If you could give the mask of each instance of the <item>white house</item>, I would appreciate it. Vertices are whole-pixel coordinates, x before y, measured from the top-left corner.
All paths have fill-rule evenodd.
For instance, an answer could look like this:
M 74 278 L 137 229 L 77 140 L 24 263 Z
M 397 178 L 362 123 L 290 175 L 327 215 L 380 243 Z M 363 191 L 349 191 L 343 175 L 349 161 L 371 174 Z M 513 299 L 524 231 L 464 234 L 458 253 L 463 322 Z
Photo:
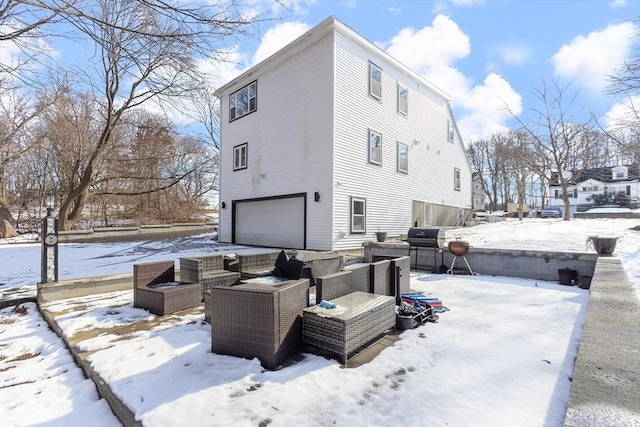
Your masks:
M 625 204 L 633 207 L 640 205 L 640 169 L 639 164 L 633 165 L 621 165 L 584 170 L 577 180 L 573 180 L 567 188 L 570 202 L 571 214 L 581 210 L 585 210 L 594 204 L 591 196 L 607 194 L 611 204 Z M 562 198 L 562 191 L 556 177 L 549 186 L 549 206 L 561 206 L 564 210 L 564 204 Z
M 220 197 L 219 241 L 240 244 L 318 250 L 335 250 L 361 247 L 362 242 L 372 240 L 376 231 L 385 231 L 391 236 L 405 234 L 412 225 L 431 226 L 462 224 L 469 215 L 471 206 L 471 169 L 452 113 L 447 95 L 335 18 L 330 17 L 273 55 L 216 91 L 221 103 Z

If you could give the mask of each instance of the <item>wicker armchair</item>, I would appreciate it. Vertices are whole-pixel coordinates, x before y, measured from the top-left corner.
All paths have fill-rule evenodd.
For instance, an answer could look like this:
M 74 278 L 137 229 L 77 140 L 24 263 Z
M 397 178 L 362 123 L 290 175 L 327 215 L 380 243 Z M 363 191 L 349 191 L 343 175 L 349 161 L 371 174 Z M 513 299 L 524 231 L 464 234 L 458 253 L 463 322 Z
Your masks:
M 208 256 L 188 258 L 180 258 L 180 280 L 187 283 L 200 283 L 202 298 L 204 298 L 205 292 L 213 286 L 230 286 L 236 283 L 240 278 L 240 273 L 227 271 L 223 269 L 224 265 L 223 255 Z
M 251 284 L 242 284 L 231 287 L 211 287 L 211 324 L 212 352 L 247 358 L 257 357 L 266 369 L 275 369 L 298 351 L 302 344 L 302 311 L 307 307 L 309 283 L 308 278 L 285 282 L 281 285 Z
M 199 305 L 202 298 L 200 284 L 189 284 L 175 281 L 175 265 L 174 261 L 157 262 L 134 265 L 134 307 L 145 309 L 157 315 L 164 315 L 169 314 Z

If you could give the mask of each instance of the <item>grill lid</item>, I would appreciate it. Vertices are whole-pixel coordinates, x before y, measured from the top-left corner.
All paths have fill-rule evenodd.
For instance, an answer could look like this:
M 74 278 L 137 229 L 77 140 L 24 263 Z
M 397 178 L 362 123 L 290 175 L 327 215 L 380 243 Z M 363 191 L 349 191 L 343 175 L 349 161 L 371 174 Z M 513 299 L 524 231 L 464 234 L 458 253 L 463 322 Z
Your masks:
M 412 246 L 435 248 L 442 248 L 444 245 L 444 231 L 436 228 L 432 229 L 426 228 L 415 228 L 410 228 L 407 234 L 407 242 Z

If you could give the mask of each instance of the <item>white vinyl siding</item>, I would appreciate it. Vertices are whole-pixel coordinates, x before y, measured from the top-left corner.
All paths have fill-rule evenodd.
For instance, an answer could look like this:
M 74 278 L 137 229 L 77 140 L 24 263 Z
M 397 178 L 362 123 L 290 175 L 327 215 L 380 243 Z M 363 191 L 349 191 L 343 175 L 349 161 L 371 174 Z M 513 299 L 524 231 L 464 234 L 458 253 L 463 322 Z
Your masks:
M 382 69 L 378 67 L 373 63 L 369 63 L 369 94 L 373 97 L 379 100 L 382 98 Z
M 334 148 L 334 249 L 345 249 L 357 247 L 363 242 L 375 239 L 373 231 L 385 231 L 392 235 L 406 234 L 417 218 L 413 217 L 413 200 L 430 203 L 471 209 L 471 174 L 462 142 L 454 137 L 455 145 L 447 141 L 447 119 L 452 118 L 447 100 L 420 80 L 416 80 L 394 64 L 374 55 L 372 50 L 339 33 L 336 39 L 336 72 L 334 121 L 335 125 Z M 372 98 L 363 96 L 361 87 L 366 86 L 370 61 L 383 68 L 382 92 L 396 94 L 399 84 L 408 89 L 408 98 L 411 102 L 411 114 L 405 116 L 398 113 L 397 96 L 383 97 L 380 102 L 371 102 Z M 363 235 L 350 234 L 350 199 L 354 194 L 366 199 L 367 232 Z M 376 167 L 369 163 L 370 152 L 364 149 L 363 142 L 370 129 L 382 135 L 381 154 L 382 164 Z M 408 155 L 411 159 L 411 173 L 398 173 L 396 142 L 408 143 Z M 461 168 L 461 191 L 454 191 L 451 181 L 453 164 Z
M 408 147 L 405 143 L 397 142 L 397 169 L 399 172 L 408 173 Z
M 382 162 L 382 135 L 379 133 L 369 129 L 368 148 L 369 146 L 369 162 L 375 164 L 380 165 Z
M 398 84 L 398 90 L 397 88 L 398 98 L 398 112 L 404 115 L 408 115 L 408 89 L 402 85 Z
M 315 40 L 312 49 L 289 49 L 278 54 L 272 60 L 278 64 L 263 63 L 251 72 L 245 81 L 232 82 L 228 92 L 233 92 L 253 81 L 259 81 L 260 110 L 234 121 L 229 121 L 228 94 L 221 93 L 220 203 L 225 201 L 227 208 L 219 211 L 219 238 L 221 242 L 230 242 L 232 238 L 232 201 L 254 199 L 300 193 L 307 193 L 307 228 L 306 243 L 309 250 L 332 250 L 332 218 L 334 182 L 332 167 L 333 113 L 333 37 L 326 35 Z M 247 157 L 247 169 L 243 172 L 233 172 L 233 147 L 249 142 L 251 151 Z M 320 202 L 314 202 L 314 191 L 323 195 Z M 359 142 L 360 150 L 365 151 L 362 135 Z M 366 70 L 362 78 L 366 82 Z

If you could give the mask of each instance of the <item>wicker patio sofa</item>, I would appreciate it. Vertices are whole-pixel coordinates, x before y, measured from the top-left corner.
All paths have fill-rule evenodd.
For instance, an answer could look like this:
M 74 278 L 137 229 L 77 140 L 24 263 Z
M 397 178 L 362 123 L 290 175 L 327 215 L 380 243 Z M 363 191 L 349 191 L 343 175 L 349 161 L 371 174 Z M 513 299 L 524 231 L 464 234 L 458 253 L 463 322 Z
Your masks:
M 231 287 L 214 287 L 210 288 L 211 298 L 211 328 L 212 352 L 222 354 L 248 358 L 258 358 L 264 368 L 275 369 L 300 349 L 302 342 L 302 312 L 307 306 L 308 301 L 309 279 L 286 281 L 279 285 L 255 284 L 241 284 Z
M 145 309 L 157 315 L 165 315 L 196 306 L 200 304 L 202 299 L 201 286 L 196 283 L 176 282 L 175 277 L 175 261 L 162 261 L 150 263 L 138 264 L 133 265 L 134 275 L 134 307 Z
M 326 308 L 320 305 L 309 307 L 303 310 L 303 339 L 305 343 L 333 352 L 339 355 L 343 364 L 347 363 L 347 358 L 394 327 L 396 322 L 395 301 L 392 296 L 380 295 L 363 292 L 353 292 L 349 294 L 329 301 L 337 306 L 333 308 Z
M 242 278 L 249 278 L 270 275 L 274 269 L 276 260 L 280 252 L 267 252 L 269 253 L 251 254 L 237 254 L 237 263 L 232 264 L 232 271 L 236 271 L 239 272 Z
M 211 255 L 208 256 L 184 258 L 180 258 L 180 280 L 189 283 L 199 283 L 201 286 L 201 292 L 203 300 L 206 291 L 213 286 L 230 286 L 236 283 L 240 278 L 240 273 L 223 270 L 224 264 L 223 255 Z
M 367 291 L 367 289 L 354 289 L 351 271 L 346 270 L 317 277 L 316 280 L 315 293 L 316 299 L 315 303 L 319 305 L 322 300 L 328 300 L 340 297 L 348 294 L 357 290 Z

